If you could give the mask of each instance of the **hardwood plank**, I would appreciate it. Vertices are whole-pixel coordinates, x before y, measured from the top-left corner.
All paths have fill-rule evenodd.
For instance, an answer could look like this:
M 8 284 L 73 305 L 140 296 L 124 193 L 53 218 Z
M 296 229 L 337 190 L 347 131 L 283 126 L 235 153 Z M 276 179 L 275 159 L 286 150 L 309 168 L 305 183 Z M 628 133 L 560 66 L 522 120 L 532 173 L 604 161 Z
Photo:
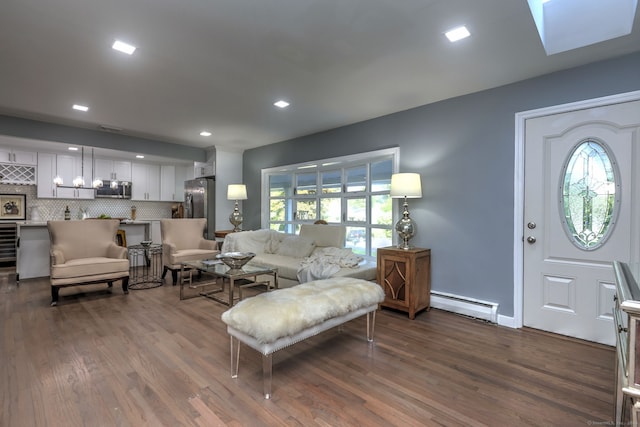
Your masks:
M 273 399 L 262 398 L 261 355 L 247 347 L 241 349 L 239 379 L 229 377 L 229 339 L 220 317 L 227 307 L 203 298 L 179 301 L 179 288 L 169 285 L 146 290 L 133 290 L 125 296 L 117 283 L 109 292 L 104 285 L 64 289 L 58 307 L 49 307 L 49 283 L 46 279 L 23 280 L 18 288 L 11 276 L 0 276 L 0 333 L 0 376 L 0 425 L 67 426 L 272 426 L 276 425 L 299 426 L 422 426 L 583 425 L 612 423 L 615 353 L 612 348 L 528 329 L 513 330 L 434 309 L 409 320 L 405 314 L 385 309 L 377 313 L 375 344 L 366 343 L 364 318 L 346 324 L 343 331 L 331 330 L 276 353 L 273 370 Z

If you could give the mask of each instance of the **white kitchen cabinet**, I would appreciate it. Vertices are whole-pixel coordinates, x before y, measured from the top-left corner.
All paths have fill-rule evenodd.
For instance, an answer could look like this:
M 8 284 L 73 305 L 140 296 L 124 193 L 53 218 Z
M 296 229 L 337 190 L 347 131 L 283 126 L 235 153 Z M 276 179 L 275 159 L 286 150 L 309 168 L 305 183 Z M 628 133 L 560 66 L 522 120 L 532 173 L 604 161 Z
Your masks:
M 160 201 L 177 201 L 182 199 L 182 195 L 176 193 L 176 167 L 172 165 L 162 165 L 160 168 Z
M 117 160 L 98 158 L 94 158 L 94 176 L 103 180 L 132 181 L 132 167 L 131 162 Z
M 156 201 L 160 200 L 160 166 L 158 165 L 137 163 L 132 163 L 132 200 L 151 201 Z
M 176 200 L 174 201 L 180 202 L 184 202 L 184 181 L 190 180 L 194 178 L 193 173 L 193 168 L 190 166 L 181 165 L 177 165 L 175 169 L 175 190 Z
M 56 175 L 56 155 L 47 153 L 38 153 L 37 178 L 36 182 L 37 184 L 37 198 L 56 198 L 56 186 L 53 181 L 53 180 Z
M 0 163 L 6 163 L 26 165 L 31 165 L 33 166 L 37 165 L 37 152 L 30 152 L 26 151 L 16 150 L 12 148 L 0 147 Z
M 95 191 L 91 187 L 92 176 L 90 166 L 90 161 L 79 156 L 59 155 L 47 153 L 38 153 L 37 181 L 37 198 L 44 198 L 85 199 L 94 199 L 95 195 Z M 83 175 L 85 180 L 85 188 L 75 188 L 72 186 L 73 180 L 77 175 Z M 57 187 L 53 181 L 56 176 L 60 176 L 63 180 L 63 186 Z
M 91 189 L 93 177 L 91 161 L 92 159 L 77 155 L 56 155 L 56 163 L 57 175 L 63 179 L 63 186 L 67 187 L 73 185 L 73 181 L 76 177 L 81 176 L 84 178 L 84 184 L 82 187 L 86 189 Z

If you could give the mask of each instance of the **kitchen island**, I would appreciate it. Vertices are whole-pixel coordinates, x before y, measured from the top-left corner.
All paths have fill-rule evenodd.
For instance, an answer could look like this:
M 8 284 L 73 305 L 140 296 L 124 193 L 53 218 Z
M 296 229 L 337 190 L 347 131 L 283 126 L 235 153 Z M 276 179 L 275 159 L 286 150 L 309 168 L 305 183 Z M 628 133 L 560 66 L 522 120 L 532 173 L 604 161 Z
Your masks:
M 49 276 L 50 272 L 50 241 L 47 226 L 47 222 L 24 221 L 16 222 L 17 227 L 16 282 L 26 279 Z M 121 223 L 119 228 L 125 231 L 127 243 L 129 245 L 139 244 L 142 240 L 149 240 L 150 234 L 150 221 L 130 221 Z

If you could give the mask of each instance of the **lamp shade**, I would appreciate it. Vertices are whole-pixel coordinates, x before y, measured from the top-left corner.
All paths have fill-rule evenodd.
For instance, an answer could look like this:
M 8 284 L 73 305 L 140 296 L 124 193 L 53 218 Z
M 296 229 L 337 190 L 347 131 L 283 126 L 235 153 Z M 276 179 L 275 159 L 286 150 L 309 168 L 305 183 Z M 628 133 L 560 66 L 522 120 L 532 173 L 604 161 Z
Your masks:
M 391 185 L 390 196 L 393 198 L 421 198 L 422 196 L 420 175 L 417 173 L 398 173 L 391 176 Z
M 228 184 L 227 199 L 230 200 L 246 200 L 247 196 L 246 185 L 242 184 Z

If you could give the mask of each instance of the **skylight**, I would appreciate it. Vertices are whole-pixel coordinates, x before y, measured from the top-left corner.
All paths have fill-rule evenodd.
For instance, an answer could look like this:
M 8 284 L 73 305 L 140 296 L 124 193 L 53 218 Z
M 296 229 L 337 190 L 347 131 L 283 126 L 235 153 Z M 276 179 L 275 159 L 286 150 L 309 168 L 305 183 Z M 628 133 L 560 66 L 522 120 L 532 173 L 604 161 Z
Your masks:
M 626 35 L 631 32 L 637 4 L 637 0 L 527 0 L 546 53 L 550 55 L 590 45 Z
M 136 47 L 127 43 L 117 40 L 113 43 L 112 48 L 114 49 L 124 53 L 130 55 L 134 53 L 136 49 Z
M 445 32 L 445 36 L 450 40 L 448 41 L 455 42 L 461 40 L 470 36 L 470 32 L 468 30 L 465 26 L 462 26 L 455 28 Z

